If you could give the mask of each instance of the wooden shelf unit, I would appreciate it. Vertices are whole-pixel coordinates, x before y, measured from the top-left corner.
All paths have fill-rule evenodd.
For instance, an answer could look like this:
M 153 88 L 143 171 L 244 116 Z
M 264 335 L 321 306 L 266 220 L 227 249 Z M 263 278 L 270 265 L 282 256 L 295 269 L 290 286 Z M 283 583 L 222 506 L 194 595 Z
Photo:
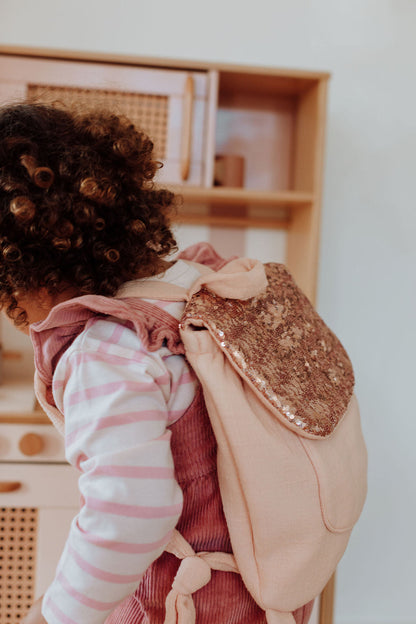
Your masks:
M 110 77 L 111 89 L 123 90 L 118 83 L 118 75 L 124 75 L 134 91 L 134 74 L 128 74 L 139 69 L 182 73 L 186 84 L 190 75 L 203 84 L 197 97 L 200 112 L 191 130 L 199 132 L 195 149 L 202 161 L 196 177 L 201 181 L 196 185 L 191 177 L 186 180 L 172 178 L 160 181 L 180 195 L 177 219 L 182 223 L 207 225 L 223 228 L 280 228 L 287 232 L 286 264 L 300 286 L 312 302 L 316 300 L 324 153 L 328 73 L 269 67 L 254 67 L 217 63 L 50 49 L 0 46 L 0 65 L 13 61 L 33 66 L 36 71 L 30 72 L 30 80 L 36 84 L 45 80 L 49 67 L 55 74 L 55 84 L 66 86 L 66 69 L 72 75 L 72 89 L 76 83 L 77 71 Z M 241 155 L 245 162 L 245 179 L 243 188 L 213 186 L 216 154 Z M 333 578 L 321 595 L 319 624 L 332 624 Z M 0 422 L 44 422 L 39 415 L 6 413 Z M 0 68 L 0 101 L 15 95 L 10 78 L 4 79 Z M 23 78 L 19 84 L 17 96 L 25 96 Z M 168 164 L 163 170 L 171 171 Z

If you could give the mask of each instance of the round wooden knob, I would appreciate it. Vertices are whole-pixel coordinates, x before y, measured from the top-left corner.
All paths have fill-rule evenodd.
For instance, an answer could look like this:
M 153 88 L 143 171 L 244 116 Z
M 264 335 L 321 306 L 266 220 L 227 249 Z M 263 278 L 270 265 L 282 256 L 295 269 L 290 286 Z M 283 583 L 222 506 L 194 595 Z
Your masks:
M 20 439 L 19 444 L 19 448 L 22 454 L 28 456 L 32 456 L 38 454 L 43 450 L 44 446 L 44 442 L 41 436 L 35 433 L 27 433 Z

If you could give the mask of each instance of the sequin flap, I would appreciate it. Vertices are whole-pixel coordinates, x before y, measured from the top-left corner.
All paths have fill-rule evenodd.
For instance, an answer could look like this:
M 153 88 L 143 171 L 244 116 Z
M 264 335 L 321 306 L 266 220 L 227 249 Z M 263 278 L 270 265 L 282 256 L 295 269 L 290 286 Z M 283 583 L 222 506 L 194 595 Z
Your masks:
M 217 343 L 251 386 L 255 389 L 291 428 L 312 437 L 326 437 L 333 431 L 344 414 L 352 395 L 354 384 L 354 374 L 348 356 L 340 342 L 323 321 L 282 264 L 268 263 L 265 267 L 269 287 L 258 296 L 247 300 L 222 299 L 203 287 L 187 305 L 181 325 L 186 326 L 197 320 L 207 327 Z

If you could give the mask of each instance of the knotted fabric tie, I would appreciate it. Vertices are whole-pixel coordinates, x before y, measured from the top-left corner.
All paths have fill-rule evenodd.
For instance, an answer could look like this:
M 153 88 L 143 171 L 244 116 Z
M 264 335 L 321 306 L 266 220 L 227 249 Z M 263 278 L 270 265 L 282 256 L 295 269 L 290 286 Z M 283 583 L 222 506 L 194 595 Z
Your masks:
M 196 553 L 179 532 L 175 530 L 166 550 L 182 560 L 165 603 L 166 609 L 164 624 L 196 624 L 196 613 L 192 597 L 192 593 L 203 587 L 210 581 L 212 569 L 239 573 L 238 569 L 233 555 L 219 552 L 204 552 Z

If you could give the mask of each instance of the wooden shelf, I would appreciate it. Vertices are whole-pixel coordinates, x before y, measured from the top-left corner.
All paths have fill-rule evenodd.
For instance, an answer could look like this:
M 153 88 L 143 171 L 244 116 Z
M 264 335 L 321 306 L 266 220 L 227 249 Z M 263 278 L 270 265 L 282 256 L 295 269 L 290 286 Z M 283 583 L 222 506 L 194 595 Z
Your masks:
M 204 225 L 221 227 L 281 229 L 287 229 L 291 221 L 291 211 L 306 206 L 312 206 L 315 198 L 312 193 L 292 191 L 261 191 L 249 189 L 218 187 L 211 188 L 170 186 L 171 190 L 177 194 L 179 198 L 178 214 L 175 220 L 183 224 Z
M 186 225 L 206 225 L 211 227 L 232 228 L 259 228 L 270 229 L 275 228 L 281 230 L 285 230 L 289 227 L 290 219 L 280 218 L 266 218 L 252 216 L 244 217 L 225 216 L 218 215 L 196 214 L 189 212 L 180 212 L 176 219 L 176 223 L 182 223 Z
M 294 191 L 265 191 L 250 189 L 219 187 L 208 188 L 198 187 L 186 187 L 170 186 L 171 190 L 181 196 L 188 203 L 216 205 L 260 206 L 265 207 L 291 207 L 295 208 L 313 203 L 314 199 L 313 193 Z
M 253 216 L 242 217 L 203 214 L 198 214 L 190 212 L 180 212 L 175 220 L 176 222 L 189 225 L 202 225 L 214 227 L 228 228 L 242 228 L 287 229 L 290 222 L 290 218 L 265 218 Z
M 40 411 L 35 410 L 33 411 L 27 411 L 15 412 L 11 411 L 7 412 L 0 412 L 0 424 L 26 424 L 33 425 L 37 424 L 48 425 L 52 425 L 52 423 L 49 419 L 44 413 Z

